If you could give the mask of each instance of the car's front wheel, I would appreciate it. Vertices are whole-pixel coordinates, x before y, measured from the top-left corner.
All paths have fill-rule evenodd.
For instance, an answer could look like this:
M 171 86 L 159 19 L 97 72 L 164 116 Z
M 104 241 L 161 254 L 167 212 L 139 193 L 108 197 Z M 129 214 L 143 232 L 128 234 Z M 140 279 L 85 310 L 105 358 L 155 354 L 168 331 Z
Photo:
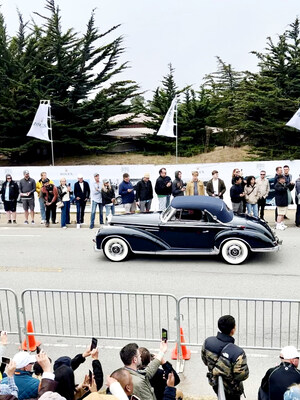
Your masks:
M 229 240 L 223 244 L 221 251 L 221 253 L 223 260 L 230 264 L 238 265 L 239 264 L 243 263 L 247 258 L 249 254 L 249 250 L 247 246 L 244 242 L 241 241 L 236 239 L 231 239 L 233 240 Z
M 128 245 L 124 239 L 117 237 L 113 238 L 111 238 L 107 240 L 104 244 L 103 248 L 103 252 L 107 259 L 108 259 L 115 262 L 123 261 L 129 256 L 130 250 Z

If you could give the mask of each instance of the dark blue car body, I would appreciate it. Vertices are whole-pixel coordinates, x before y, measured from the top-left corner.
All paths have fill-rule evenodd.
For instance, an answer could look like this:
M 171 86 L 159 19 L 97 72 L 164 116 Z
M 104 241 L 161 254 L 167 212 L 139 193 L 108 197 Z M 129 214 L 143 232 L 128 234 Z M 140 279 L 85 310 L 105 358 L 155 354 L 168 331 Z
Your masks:
M 212 255 L 221 254 L 225 261 L 232 264 L 239 264 L 245 260 L 250 252 L 267 252 L 279 250 L 279 242 L 268 225 L 263 220 L 245 215 L 237 215 L 226 206 L 225 202 L 217 198 L 205 196 L 181 196 L 173 199 L 170 206 L 162 212 L 114 215 L 108 225 L 99 230 L 96 236 L 96 250 L 102 250 L 107 258 L 113 261 L 123 261 L 132 253 L 138 254 L 177 255 Z

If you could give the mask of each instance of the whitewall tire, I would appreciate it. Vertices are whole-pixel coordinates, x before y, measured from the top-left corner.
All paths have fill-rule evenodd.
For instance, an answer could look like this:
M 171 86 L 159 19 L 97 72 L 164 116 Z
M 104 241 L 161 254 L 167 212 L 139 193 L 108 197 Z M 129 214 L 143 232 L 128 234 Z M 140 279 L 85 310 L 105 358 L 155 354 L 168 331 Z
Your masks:
M 226 263 L 237 265 L 243 263 L 247 258 L 249 254 L 249 250 L 247 245 L 242 241 L 237 239 L 233 239 L 225 242 L 222 246 L 221 251 L 221 255 L 224 261 L 228 262 Z
M 130 252 L 129 246 L 128 245 L 124 239 L 117 237 L 113 237 L 115 238 L 111 238 L 106 241 L 103 247 L 103 252 L 107 259 L 111 261 L 118 262 L 123 261 L 129 256 Z

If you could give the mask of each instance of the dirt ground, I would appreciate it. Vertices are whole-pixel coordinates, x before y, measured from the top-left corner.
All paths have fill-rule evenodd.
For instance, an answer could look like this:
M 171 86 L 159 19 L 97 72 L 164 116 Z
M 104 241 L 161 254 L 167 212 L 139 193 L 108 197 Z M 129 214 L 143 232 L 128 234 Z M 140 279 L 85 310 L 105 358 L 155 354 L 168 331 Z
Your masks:
M 83 156 L 79 158 L 70 157 L 66 157 L 62 159 L 58 158 L 55 162 L 56 165 L 106 165 L 141 164 L 152 164 L 156 165 L 163 164 L 176 164 L 176 157 L 172 155 L 158 156 L 160 155 L 150 156 L 146 156 L 142 154 L 132 153 L 122 153 L 120 154 L 111 154 L 95 156 Z M 250 148 L 246 146 L 238 148 L 226 147 L 218 147 L 214 149 L 214 151 L 208 153 L 204 153 L 191 157 L 178 157 L 178 164 L 203 163 L 223 162 L 242 161 L 246 161 L 254 158 L 253 154 L 250 154 Z
M 147 156 L 137 153 L 119 153 L 117 154 L 88 155 L 73 157 L 55 158 L 55 165 L 104 165 L 145 164 L 152 164 L 157 165 L 166 164 L 176 164 L 176 158 L 172 155 L 167 155 L 161 156 L 157 155 L 151 156 Z M 178 163 L 181 164 L 207 163 L 249 161 L 257 158 L 250 151 L 250 147 L 246 146 L 240 148 L 224 147 L 217 147 L 212 152 L 199 154 L 192 157 L 178 157 Z M 21 165 L 33 165 L 38 166 L 49 165 L 50 159 L 45 159 L 45 161 L 39 161 L 25 162 Z M 8 165 L 8 161 L 0 157 L 0 165 L 4 166 Z

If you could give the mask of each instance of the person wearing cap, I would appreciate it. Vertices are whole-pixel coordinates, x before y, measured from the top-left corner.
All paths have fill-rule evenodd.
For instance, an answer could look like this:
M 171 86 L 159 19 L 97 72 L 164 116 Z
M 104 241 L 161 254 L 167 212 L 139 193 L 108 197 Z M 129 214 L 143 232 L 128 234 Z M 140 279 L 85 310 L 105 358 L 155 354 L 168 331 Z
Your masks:
M 31 373 L 32 367 L 36 360 L 36 356 L 29 353 L 25 351 L 21 351 L 16 353 L 13 359 L 16 369 L 14 373 L 14 380 L 19 392 L 18 395 L 18 399 L 20 400 L 32 398 L 36 398 L 38 396 L 39 380 L 32 377 Z M 5 377 L 1 382 L 8 385 L 8 377 Z
M 100 180 L 99 173 L 94 173 L 94 182 L 91 189 L 91 202 L 92 200 L 91 208 L 90 227 L 88 228 L 92 229 L 94 228 L 94 224 L 97 207 L 99 207 L 99 221 L 100 225 L 103 224 L 103 204 L 101 190 L 101 185 Z
M 172 183 L 172 193 L 173 197 L 182 196 L 184 196 L 184 193 L 186 189 L 186 184 L 185 186 L 181 178 L 182 176 L 182 172 L 180 171 L 175 171 L 175 178 Z
M 283 230 L 287 228 L 287 227 L 284 223 L 284 217 L 286 214 L 288 206 L 288 190 L 293 190 L 294 186 L 294 185 L 293 181 L 287 184 L 284 175 L 279 175 L 277 179 L 277 182 L 274 187 L 275 191 L 275 202 L 277 209 L 277 218 L 276 229 L 279 230 Z
M 112 188 L 109 180 L 108 179 L 104 179 L 101 191 L 102 198 L 102 202 L 105 207 L 106 213 L 106 219 L 110 214 L 110 212 L 113 216 L 115 213 L 115 192 L 113 188 Z
M 25 220 L 24 224 L 28 224 L 28 210 L 30 210 L 31 217 L 32 219 L 31 223 L 34 224 L 34 205 L 35 207 L 34 198 L 34 194 L 36 190 L 36 184 L 35 180 L 30 177 L 28 169 L 23 171 L 24 178 L 20 180 L 20 194 L 23 205 L 24 212 L 25 214 Z
M 7 215 L 8 221 L 9 224 L 13 223 L 16 224 L 16 212 L 17 200 L 19 193 L 19 188 L 16 182 L 12 180 L 12 178 L 11 174 L 6 174 L 6 179 L 2 186 L 1 190 L 2 200 L 4 204 L 4 208 Z
M 46 221 L 46 213 L 44 199 L 41 190 L 43 186 L 43 181 L 44 181 L 49 178 L 47 178 L 47 173 L 45 172 L 41 172 L 41 177 L 36 183 L 36 191 L 38 196 L 40 207 L 41 224 L 44 224 Z M 49 180 L 50 184 L 54 184 L 55 183 L 51 180 Z
M 297 368 L 299 363 L 299 354 L 297 350 L 294 346 L 287 346 L 282 349 L 279 357 L 281 361 L 279 365 L 268 370 L 262 380 L 261 385 L 259 389 L 259 399 L 263 400 L 263 399 L 267 398 L 270 400 L 282 400 L 285 392 L 292 384 L 300 384 L 300 372 Z
M 139 181 L 138 182 L 136 186 L 136 204 L 140 207 L 140 211 L 141 213 L 145 212 L 149 212 L 150 210 L 153 197 L 153 189 L 152 184 L 150 180 L 150 175 L 149 173 L 145 173 L 143 178 Z
M 264 219 L 264 211 L 266 203 L 266 198 L 267 198 L 270 191 L 270 186 L 269 181 L 266 177 L 266 171 L 261 169 L 260 174 L 260 178 L 257 179 L 256 182 L 258 188 L 259 198 L 257 203 L 258 205 L 258 211 L 261 219 Z
M 86 204 L 90 196 L 90 187 L 88 182 L 83 180 L 83 176 L 82 174 L 78 174 L 78 182 L 75 183 L 74 188 L 74 194 L 76 202 L 76 210 L 77 228 L 80 228 L 81 224 L 85 223 L 84 222 L 84 215 Z
M 212 179 L 207 182 L 206 191 L 208 195 L 209 196 L 216 197 L 220 197 L 218 198 L 223 199 L 223 196 L 226 190 L 226 188 L 225 184 L 223 180 L 219 178 L 218 174 L 219 174 L 217 170 L 213 170 L 212 173 Z

